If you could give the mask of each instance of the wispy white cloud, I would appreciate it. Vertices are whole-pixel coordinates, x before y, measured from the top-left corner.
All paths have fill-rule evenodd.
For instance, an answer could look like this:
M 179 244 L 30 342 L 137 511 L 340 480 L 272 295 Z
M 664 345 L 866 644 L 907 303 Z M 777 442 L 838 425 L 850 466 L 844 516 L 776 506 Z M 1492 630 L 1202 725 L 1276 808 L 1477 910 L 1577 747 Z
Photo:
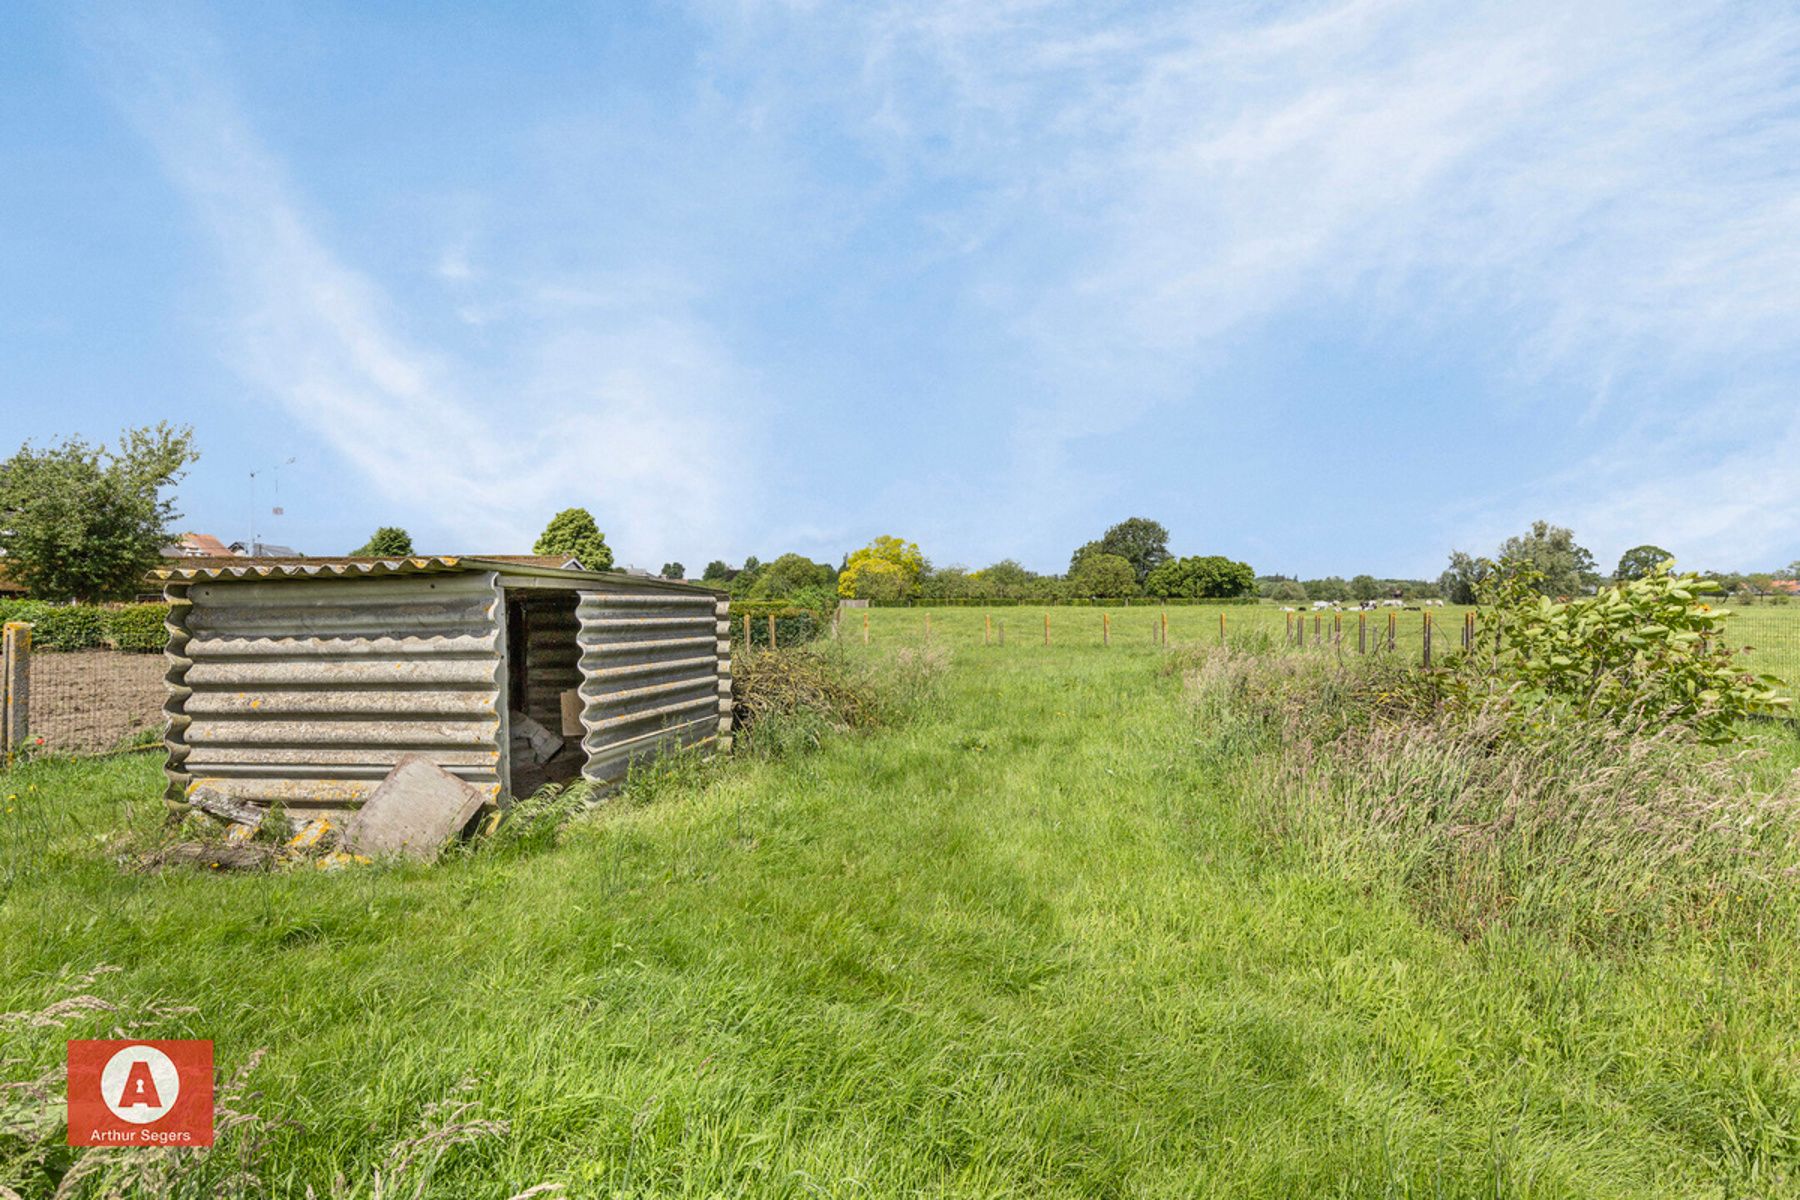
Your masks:
M 704 324 L 664 301 L 679 288 L 657 288 L 640 306 L 576 304 L 529 284 L 490 283 L 472 264 L 467 240 L 447 246 L 434 272 L 447 286 L 444 310 L 475 326 L 504 315 L 516 326 L 514 342 L 497 359 L 423 337 L 378 282 L 331 250 L 281 159 L 262 141 L 234 97 L 203 28 L 126 21 L 89 31 L 112 89 L 215 245 L 233 306 L 223 354 L 255 389 L 332 448 L 369 487 L 407 514 L 447 532 L 463 549 L 514 550 L 526 547 L 551 510 L 578 503 L 593 510 L 622 556 L 658 560 L 675 548 L 725 543 L 741 521 L 745 485 L 716 434 L 719 413 L 746 393 L 745 379 Z
M 1790 550 L 1800 536 L 1800 473 L 1779 469 L 1770 452 L 1800 440 L 1800 412 L 1787 389 L 1742 389 L 1743 375 L 1792 378 L 1800 347 L 1800 14 L 1785 6 L 1532 2 L 1441 6 L 1401 0 L 1337 0 L 1288 6 L 1162 6 L 1130 10 L 1045 2 L 946 2 L 833 10 L 772 5 L 734 9 L 728 25 L 740 45 L 761 28 L 770 98 L 780 95 L 786 45 L 814 60 L 851 62 L 820 100 L 816 75 L 786 100 L 844 112 L 893 175 L 954 180 L 975 198 L 935 228 L 946 252 L 978 258 L 979 293 L 1026 347 L 1044 379 L 1016 448 L 1015 494 L 1072 497 L 1070 445 L 1161 404 L 1190 402 L 1192 378 L 1264 322 L 1298 312 L 1329 313 L 1384 341 L 1383 326 L 1416 339 L 1482 325 L 1464 371 L 1483 400 L 1585 415 L 1588 461 L 1575 473 L 1519 462 L 1520 496 L 1487 496 L 1469 519 L 1512 523 L 1543 511 L 1628 540 L 1671 527 L 1710 554 L 1753 558 Z M 1695 444 L 1657 432 L 1731 387 L 1738 435 Z M 1692 504 L 1686 485 L 1644 481 L 1692 477 L 1695 465 L 1718 482 L 1757 474 L 1758 507 Z

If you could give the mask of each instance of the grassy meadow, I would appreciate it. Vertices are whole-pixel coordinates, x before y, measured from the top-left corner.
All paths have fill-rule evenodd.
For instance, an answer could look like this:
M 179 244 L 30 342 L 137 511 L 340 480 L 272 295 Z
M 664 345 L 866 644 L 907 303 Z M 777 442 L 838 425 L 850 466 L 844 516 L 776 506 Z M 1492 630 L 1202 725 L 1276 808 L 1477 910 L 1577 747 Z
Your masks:
M 266 1195 L 508 1197 L 551 1182 L 571 1196 L 1269 1196 L 1745 1197 L 1800 1194 L 1800 936 L 1787 859 L 1721 860 L 1707 875 L 1607 864 L 1592 895 L 1498 896 L 1526 916 L 1459 923 L 1416 884 L 1423 868 L 1347 845 L 1338 790 L 1301 820 L 1286 729 L 1247 709 L 1237 680 L 1283 622 L 1271 609 L 1224 609 L 1237 657 L 1212 656 L 1219 610 L 1169 609 L 1171 651 L 1152 644 L 1152 609 L 1112 610 L 1109 648 L 1096 610 L 1054 609 L 1045 647 L 1041 611 L 994 610 L 1007 642 L 983 646 L 981 610 L 934 610 L 928 651 L 922 610 L 874 610 L 868 647 L 849 616 L 837 652 L 884 670 L 898 653 L 948 660 L 934 686 L 905 717 L 865 731 L 757 739 L 731 761 L 673 766 L 551 835 L 449 855 L 439 865 L 241 875 L 134 871 L 121 864 L 161 823 L 159 763 L 145 756 L 29 764 L 0 777 L 0 1012 L 0 1055 L 15 1081 L 58 1061 L 63 1040 L 129 1024 L 137 1036 L 213 1038 L 223 1073 L 257 1062 L 231 1104 L 250 1119 L 168 1191 L 211 1195 L 247 1166 Z M 1791 797 L 1800 744 L 1788 726 L 1754 729 L 1755 761 L 1727 768 Z M 24 1195 L 49 1194 L 55 1176 L 0 1177 Z M 1591 920 L 1557 924 L 1558 906 L 1592 902 Z M 1629 927 L 1611 920 L 1622 903 L 1651 915 Z M 117 1008 L 50 1005 L 79 993 Z M 1453 639 L 1460 617 L 1439 610 L 1440 634 Z

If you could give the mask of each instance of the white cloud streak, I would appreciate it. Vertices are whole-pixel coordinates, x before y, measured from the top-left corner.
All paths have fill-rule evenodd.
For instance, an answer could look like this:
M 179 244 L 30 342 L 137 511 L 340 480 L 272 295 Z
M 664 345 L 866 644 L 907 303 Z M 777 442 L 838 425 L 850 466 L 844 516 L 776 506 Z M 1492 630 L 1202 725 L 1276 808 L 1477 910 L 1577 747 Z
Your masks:
M 591 507 L 618 553 L 656 565 L 675 548 L 720 543 L 732 536 L 744 499 L 714 418 L 744 391 L 734 365 L 701 324 L 676 310 L 508 302 L 503 308 L 534 310 L 521 349 L 498 366 L 406 333 L 406 320 L 375 281 L 338 258 L 315 230 L 283 164 L 261 141 L 226 88 L 202 30 L 138 24 L 97 29 L 93 41 L 111 87 L 216 247 L 233 308 L 224 354 L 261 396 L 271 398 L 342 457 L 365 483 L 409 516 L 446 531 L 465 550 L 525 550 L 552 510 L 571 505 Z M 453 245 L 436 266 L 435 274 L 457 292 L 444 302 L 468 324 L 486 321 L 483 305 L 466 297 L 481 278 L 465 245 Z
M 954 178 L 983 197 L 942 229 L 946 252 L 983 255 L 981 288 L 1056 386 L 1033 400 L 1033 432 L 1019 440 L 1018 492 L 1041 494 L 1071 466 L 1070 444 L 1162 403 L 1187 403 L 1194 374 L 1264 322 L 1296 312 L 1328 312 L 1382 342 L 1386 325 L 1420 338 L 1457 325 L 1490 330 L 1465 369 L 1476 393 L 1584 420 L 1589 461 L 1576 473 L 1519 463 L 1520 497 L 1491 496 L 1470 511 L 1471 526 L 1514 525 L 1540 512 L 1630 541 L 1670 528 L 1702 554 L 1747 560 L 1789 554 L 1800 539 L 1800 475 L 1780 459 L 1800 440 L 1800 411 L 1789 387 L 1741 387 L 1742 379 L 1789 380 L 1800 359 L 1800 13 L 1781 5 L 1514 2 L 1443 6 L 1397 0 L 1342 0 L 1285 7 L 1173 6 L 1132 12 L 1053 3 L 954 3 L 858 6 L 855 17 L 759 5 L 732 19 L 735 38 L 761 27 L 774 79 L 794 29 L 834 20 L 839 58 L 856 63 L 827 102 L 858 115 L 863 139 L 895 174 Z M 1672 422 L 1722 403 L 1738 408 L 1736 437 L 1695 442 L 1657 434 Z M 1694 503 L 1694 466 L 1710 488 L 1754 478 L 1754 506 Z M 1039 254 L 1013 261 L 997 248 L 1002 235 L 1035 237 Z M 799 51 L 820 59 L 816 30 Z

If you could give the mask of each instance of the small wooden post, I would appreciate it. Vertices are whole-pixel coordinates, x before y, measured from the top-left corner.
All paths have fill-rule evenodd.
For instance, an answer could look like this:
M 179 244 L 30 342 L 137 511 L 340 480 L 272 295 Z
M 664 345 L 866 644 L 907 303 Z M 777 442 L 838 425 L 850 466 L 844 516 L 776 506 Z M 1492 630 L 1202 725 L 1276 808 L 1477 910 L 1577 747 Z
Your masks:
M 1341 613 L 1334 612 L 1333 625 L 1333 643 L 1334 647 L 1341 647 L 1342 637 L 1342 626 Z
M 1043 617 L 1044 629 L 1044 644 L 1047 646 L 1051 644 L 1050 615 L 1046 610 Z
M 1359 610 L 1358 619 L 1358 655 L 1366 655 L 1367 651 L 1367 613 Z
M 1397 626 L 1397 614 L 1391 610 L 1388 612 L 1387 645 L 1387 651 L 1391 653 L 1396 650 Z
M 1103 647 L 1110 647 L 1110 618 L 1109 614 L 1103 611 L 1102 618 Z
M 777 645 L 776 622 L 776 617 L 774 613 L 770 613 L 767 618 L 767 622 L 769 646 L 773 650 Z
M 984 613 L 984 646 L 991 644 L 992 628 L 992 622 L 991 613 Z
M 1432 615 L 1428 609 L 1423 614 L 1423 666 L 1428 670 L 1431 665 L 1432 641 Z
M 1166 649 L 1168 642 L 1168 621 L 1166 609 L 1162 609 L 1160 616 L 1160 643 L 1162 647 Z
M 744 640 L 745 649 L 748 650 L 752 647 L 752 631 L 751 618 L 750 614 L 746 613 L 743 616 Z
M 9 622 L 4 625 L 0 654 L 4 678 L 0 680 L 0 689 L 4 694 L 3 720 L 0 724 L 0 746 L 4 751 L 4 761 L 9 764 L 30 745 L 30 661 L 32 637 L 32 625 L 24 622 Z
M 1219 641 L 1221 646 L 1226 645 L 1226 614 L 1222 609 L 1219 615 Z
M 862 626 L 863 644 L 868 645 L 870 640 L 869 619 L 869 610 L 865 608 L 862 615 Z
M 1318 612 L 1314 612 L 1313 646 L 1317 647 L 1322 646 L 1322 614 Z

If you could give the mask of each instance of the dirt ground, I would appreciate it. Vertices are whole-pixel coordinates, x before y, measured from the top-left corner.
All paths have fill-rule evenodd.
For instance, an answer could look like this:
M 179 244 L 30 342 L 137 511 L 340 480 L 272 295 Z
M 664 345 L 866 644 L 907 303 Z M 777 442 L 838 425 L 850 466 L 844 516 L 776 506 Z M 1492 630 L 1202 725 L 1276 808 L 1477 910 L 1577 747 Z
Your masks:
M 85 755 L 112 749 L 162 725 L 167 659 L 161 654 L 126 653 L 110 650 L 52 652 L 40 650 L 31 656 L 30 732 L 33 739 L 44 738 L 43 752 Z

